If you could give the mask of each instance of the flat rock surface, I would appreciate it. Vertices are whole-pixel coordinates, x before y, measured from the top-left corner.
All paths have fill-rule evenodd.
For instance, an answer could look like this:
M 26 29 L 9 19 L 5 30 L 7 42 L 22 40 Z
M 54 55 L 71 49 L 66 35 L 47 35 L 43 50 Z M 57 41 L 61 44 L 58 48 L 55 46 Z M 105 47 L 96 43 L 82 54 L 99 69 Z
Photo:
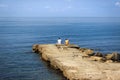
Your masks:
M 59 70 L 63 71 L 64 76 L 66 77 L 70 80 L 120 80 L 120 63 L 110 63 L 104 62 L 92 61 L 88 58 L 84 58 L 82 57 L 83 53 L 79 51 L 79 49 L 63 46 L 59 46 L 58 48 L 55 44 L 42 44 L 41 46 L 41 44 L 37 46 L 38 51 L 42 54 L 42 58 L 47 61 L 50 61 L 50 64 L 56 68 L 57 69 L 61 69 Z

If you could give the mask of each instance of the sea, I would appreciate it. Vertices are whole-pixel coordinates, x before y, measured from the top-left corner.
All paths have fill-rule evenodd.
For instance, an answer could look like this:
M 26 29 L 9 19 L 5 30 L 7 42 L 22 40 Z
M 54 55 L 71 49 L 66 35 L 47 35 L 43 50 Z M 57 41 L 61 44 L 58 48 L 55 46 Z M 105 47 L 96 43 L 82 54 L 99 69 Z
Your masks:
M 104 54 L 109 53 L 116 52 L 120 53 L 120 18 L 116 17 L 1 17 L 0 20 L 0 80 L 66 80 L 66 79 L 59 70 L 55 70 L 48 65 L 48 63 L 42 60 L 39 54 L 36 54 L 32 52 L 32 45 L 37 44 L 56 44 L 59 37 L 62 39 L 62 43 L 64 43 L 65 38 L 70 40 L 70 44 L 76 44 L 80 46 L 82 48 L 88 48 L 93 49 L 97 52 L 100 52 Z

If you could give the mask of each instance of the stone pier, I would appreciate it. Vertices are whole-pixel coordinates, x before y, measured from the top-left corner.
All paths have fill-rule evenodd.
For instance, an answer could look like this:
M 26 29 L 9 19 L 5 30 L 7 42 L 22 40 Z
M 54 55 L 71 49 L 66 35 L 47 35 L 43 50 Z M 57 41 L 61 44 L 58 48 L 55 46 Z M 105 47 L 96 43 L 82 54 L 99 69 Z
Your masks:
M 78 46 L 76 45 L 67 46 L 63 45 L 47 44 L 35 44 L 37 45 L 33 45 L 33 51 L 38 53 L 41 54 L 42 58 L 46 61 L 49 61 L 50 63 L 54 68 L 54 69 L 58 69 L 62 71 L 64 76 L 69 80 L 120 80 L 120 63 L 106 62 L 102 62 L 100 57 L 100 61 L 96 61 L 95 58 L 99 59 L 98 58 L 98 57 L 89 56 L 84 53 L 93 53 L 93 51 L 88 49 L 87 51 L 86 49 L 86 52 L 80 50 Z

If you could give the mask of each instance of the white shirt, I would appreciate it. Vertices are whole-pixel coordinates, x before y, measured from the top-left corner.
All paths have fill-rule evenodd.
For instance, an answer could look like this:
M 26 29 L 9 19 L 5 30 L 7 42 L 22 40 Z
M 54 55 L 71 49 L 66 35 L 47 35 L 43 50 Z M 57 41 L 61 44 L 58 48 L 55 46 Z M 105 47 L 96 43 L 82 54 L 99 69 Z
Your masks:
M 61 44 L 62 40 L 60 39 L 58 39 L 58 44 Z

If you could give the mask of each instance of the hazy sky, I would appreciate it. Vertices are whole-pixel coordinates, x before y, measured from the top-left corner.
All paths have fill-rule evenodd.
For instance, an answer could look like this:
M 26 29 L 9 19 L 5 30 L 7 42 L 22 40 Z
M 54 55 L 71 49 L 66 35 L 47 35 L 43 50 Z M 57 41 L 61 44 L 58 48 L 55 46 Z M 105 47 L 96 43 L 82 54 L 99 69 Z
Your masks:
M 0 17 L 14 17 L 12 16 L 17 17 L 120 17 L 120 0 L 0 0 Z

